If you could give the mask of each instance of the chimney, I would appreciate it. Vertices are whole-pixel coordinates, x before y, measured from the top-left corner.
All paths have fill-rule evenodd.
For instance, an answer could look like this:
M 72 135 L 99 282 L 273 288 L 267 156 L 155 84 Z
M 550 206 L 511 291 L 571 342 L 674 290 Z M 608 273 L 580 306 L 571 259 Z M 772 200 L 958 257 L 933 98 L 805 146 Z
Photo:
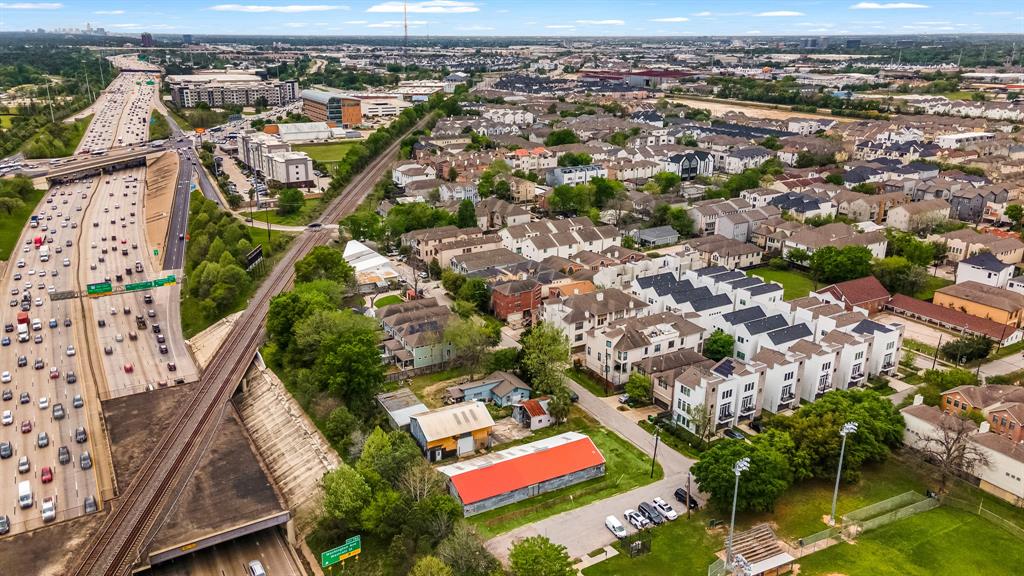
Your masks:
M 596 295 L 596 301 L 598 302 L 602 302 L 604 299 L 604 293 L 602 292 L 597 292 Z
M 923 404 L 923 395 L 917 393 L 914 397 L 913 401 L 913 405 L 919 405 Z
M 990 431 L 990 424 L 987 420 L 982 422 L 979 426 L 979 428 L 978 432 L 981 433 L 985 433 Z

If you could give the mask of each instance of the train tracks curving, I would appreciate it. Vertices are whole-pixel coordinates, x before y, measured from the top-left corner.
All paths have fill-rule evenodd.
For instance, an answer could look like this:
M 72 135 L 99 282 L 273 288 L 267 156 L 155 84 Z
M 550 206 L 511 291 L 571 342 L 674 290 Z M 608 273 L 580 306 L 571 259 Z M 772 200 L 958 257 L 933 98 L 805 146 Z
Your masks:
M 235 325 L 201 377 L 195 392 L 135 475 L 127 489 L 112 504 L 112 509 L 68 573 L 78 575 L 121 575 L 130 573 L 133 566 L 144 561 L 143 555 L 166 515 L 177 500 L 182 489 L 195 470 L 222 420 L 225 407 L 263 340 L 264 326 L 271 297 L 291 287 L 295 263 L 316 246 L 328 243 L 331 236 L 327 231 L 310 229 L 299 235 L 251 300 L 246 311 Z M 327 207 L 318 222 L 336 222 L 361 204 L 384 170 L 388 168 L 400 145 L 401 137 L 397 139 L 358 175 Z M 416 124 L 409 132 L 422 127 L 428 121 L 429 115 Z

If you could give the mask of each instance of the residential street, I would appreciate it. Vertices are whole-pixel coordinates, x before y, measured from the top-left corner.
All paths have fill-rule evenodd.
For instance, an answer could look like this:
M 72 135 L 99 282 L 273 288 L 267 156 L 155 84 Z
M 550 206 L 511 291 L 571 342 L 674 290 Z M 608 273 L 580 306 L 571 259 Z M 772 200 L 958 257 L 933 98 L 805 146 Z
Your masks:
M 604 500 L 562 513 L 497 536 L 487 542 L 488 549 L 502 560 L 507 560 L 508 550 L 515 541 L 535 535 L 544 535 L 556 543 L 566 546 L 570 557 L 575 558 L 582 556 L 596 549 L 614 542 L 615 538 L 604 526 L 604 519 L 609 515 L 616 515 L 622 522 L 622 513 L 629 508 L 635 509 L 640 502 L 659 496 L 674 504 L 673 491 L 677 488 L 686 485 L 686 477 L 690 467 L 696 461 L 682 455 L 663 444 L 658 445 L 658 460 L 666 474 L 662 480 Z M 606 427 L 613 430 L 648 454 L 652 453 L 655 439 L 626 416 L 570 379 L 566 378 L 567 385 L 579 395 L 579 406 L 596 418 Z M 684 517 L 676 521 L 686 521 Z M 698 500 L 705 500 L 698 495 Z

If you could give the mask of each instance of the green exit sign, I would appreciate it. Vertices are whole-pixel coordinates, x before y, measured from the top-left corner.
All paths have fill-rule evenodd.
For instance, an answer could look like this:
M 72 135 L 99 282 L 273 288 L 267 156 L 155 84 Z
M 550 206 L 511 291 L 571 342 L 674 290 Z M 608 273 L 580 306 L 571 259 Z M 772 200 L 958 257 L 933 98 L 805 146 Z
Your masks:
M 358 555 L 361 551 L 361 536 L 357 535 L 347 539 L 343 545 L 321 553 L 321 566 L 325 568 L 351 557 Z

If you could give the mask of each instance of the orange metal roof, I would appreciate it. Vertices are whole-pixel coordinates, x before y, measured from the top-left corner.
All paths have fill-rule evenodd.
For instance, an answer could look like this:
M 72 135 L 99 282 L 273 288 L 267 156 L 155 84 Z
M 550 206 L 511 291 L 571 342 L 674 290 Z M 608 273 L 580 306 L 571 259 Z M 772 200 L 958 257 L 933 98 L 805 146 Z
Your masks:
M 486 467 L 472 470 L 453 476 L 451 480 L 457 490 L 464 505 L 481 501 L 505 493 L 605 463 L 604 457 L 589 438 L 583 438 L 555 447 L 496 463 Z

